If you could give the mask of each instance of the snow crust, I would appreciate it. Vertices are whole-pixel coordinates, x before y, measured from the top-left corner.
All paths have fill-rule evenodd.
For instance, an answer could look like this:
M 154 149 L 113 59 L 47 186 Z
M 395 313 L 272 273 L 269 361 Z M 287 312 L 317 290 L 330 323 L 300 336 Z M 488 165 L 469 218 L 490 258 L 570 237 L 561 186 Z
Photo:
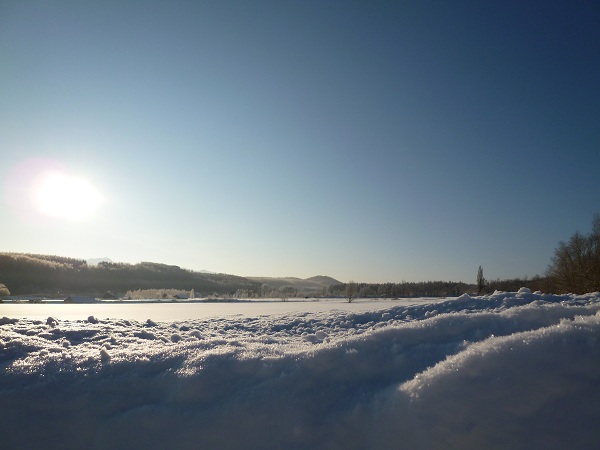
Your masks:
M 556 296 L 522 289 L 516 293 L 497 292 L 485 297 L 464 296 L 441 302 L 356 312 L 338 310 L 256 316 L 212 318 L 178 321 L 102 319 L 92 315 L 80 320 L 0 318 L 0 434 L 3 448 L 178 448 L 399 449 L 465 449 L 596 448 L 600 438 L 600 293 Z

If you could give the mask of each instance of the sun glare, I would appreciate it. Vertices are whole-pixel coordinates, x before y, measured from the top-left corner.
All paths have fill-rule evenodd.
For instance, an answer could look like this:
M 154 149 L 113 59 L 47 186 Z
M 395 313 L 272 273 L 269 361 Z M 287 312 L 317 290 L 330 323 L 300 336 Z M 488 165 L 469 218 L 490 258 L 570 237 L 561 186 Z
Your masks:
M 79 220 L 84 219 L 92 215 L 97 209 L 101 202 L 101 197 L 97 190 L 85 179 L 74 177 L 65 173 L 55 172 L 50 172 L 43 177 L 35 190 L 34 197 L 34 202 L 37 210 L 41 213 L 49 217 L 74 220 Z

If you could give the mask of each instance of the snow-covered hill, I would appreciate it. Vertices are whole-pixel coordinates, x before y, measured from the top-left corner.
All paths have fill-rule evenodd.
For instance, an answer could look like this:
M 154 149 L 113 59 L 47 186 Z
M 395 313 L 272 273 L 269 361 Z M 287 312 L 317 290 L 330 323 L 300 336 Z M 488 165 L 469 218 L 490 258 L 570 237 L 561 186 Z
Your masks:
M 441 302 L 353 313 L 338 310 L 251 317 L 229 317 L 168 322 L 89 318 L 77 321 L 20 319 L 8 317 L 0 318 L 0 434 L 3 448 L 165 448 L 420 449 L 468 449 L 595 448 L 600 440 L 600 292 L 583 296 L 535 294 L 523 289 L 517 293 L 501 293 L 475 298 L 465 296 Z

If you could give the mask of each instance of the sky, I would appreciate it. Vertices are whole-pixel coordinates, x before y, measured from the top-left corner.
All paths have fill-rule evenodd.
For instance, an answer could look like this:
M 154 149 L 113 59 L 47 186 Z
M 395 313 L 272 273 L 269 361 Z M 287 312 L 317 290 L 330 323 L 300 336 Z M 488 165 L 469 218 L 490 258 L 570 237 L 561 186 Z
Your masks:
M 600 7 L 597 2 L 541 1 L 464 2 L 424 1 L 116 1 L 94 2 L 2 0 L 0 12 L 0 251 L 52 254 L 86 259 L 104 257 L 121 262 L 149 261 L 245 276 L 302 277 L 327 274 L 341 281 L 384 282 L 443 280 L 474 282 L 480 264 L 488 280 L 543 275 L 558 243 L 578 231 L 589 232 L 600 194 Z

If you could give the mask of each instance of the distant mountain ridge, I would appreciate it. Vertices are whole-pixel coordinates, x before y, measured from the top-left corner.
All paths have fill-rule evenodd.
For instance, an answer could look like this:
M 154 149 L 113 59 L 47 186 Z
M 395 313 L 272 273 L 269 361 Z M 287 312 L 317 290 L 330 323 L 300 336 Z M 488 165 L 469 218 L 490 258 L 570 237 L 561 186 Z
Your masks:
M 294 277 L 245 277 L 248 279 L 265 285 L 272 290 L 285 291 L 285 289 L 298 291 L 307 294 L 320 294 L 330 286 L 342 284 L 343 283 L 329 276 L 319 275 L 304 279 Z
M 330 285 L 341 284 L 343 283 L 329 276 L 318 275 L 305 279 L 307 281 L 315 282 L 324 285 Z

